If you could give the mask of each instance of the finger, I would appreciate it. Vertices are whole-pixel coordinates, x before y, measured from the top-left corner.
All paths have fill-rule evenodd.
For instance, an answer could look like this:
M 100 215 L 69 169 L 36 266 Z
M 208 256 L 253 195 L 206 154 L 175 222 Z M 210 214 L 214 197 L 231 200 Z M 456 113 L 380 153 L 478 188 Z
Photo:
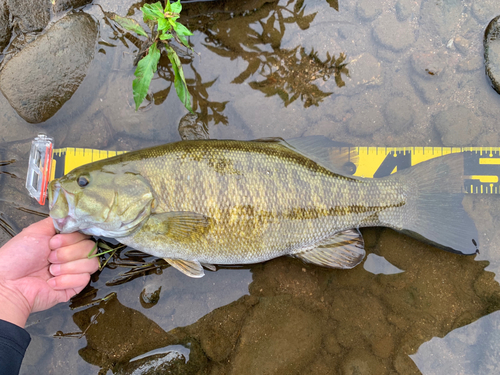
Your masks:
M 58 234 L 52 237 L 49 242 L 49 247 L 53 250 L 63 247 L 69 246 L 77 243 L 86 239 L 90 238 L 90 236 L 77 232 L 66 234 Z
M 52 289 L 57 290 L 75 289 L 75 294 L 79 292 L 89 283 L 90 279 L 90 273 L 82 273 L 80 274 L 70 274 L 58 276 L 52 278 L 46 281 L 47 283 Z
M 81 259 L 66 263 L 52 264 L 49 268 L 50 273 L 54 276 L 57 276 L 67 274 L 74 274 L 87 273 L 91 274 L 97 271 L 99 263 L 96 257 L 91 259 Z
M 29 233 L 32 232 L 43 235 L 52 236 L 54 236 L 56 232 L 54 227 L 52 218 L 49 217 L 42 220 L 32 224 L 24 229 L 22 230 Z
M 73 261 L 80 259 L 87 259 L 89 254 L 95 246 L 95 242 L 91 240 L 83 240 L 75 244 L 59 248 L 50 252 L 48 259 L 50 263 L 65 263 Z M 97 250 L 96 248 L 93 253 Z

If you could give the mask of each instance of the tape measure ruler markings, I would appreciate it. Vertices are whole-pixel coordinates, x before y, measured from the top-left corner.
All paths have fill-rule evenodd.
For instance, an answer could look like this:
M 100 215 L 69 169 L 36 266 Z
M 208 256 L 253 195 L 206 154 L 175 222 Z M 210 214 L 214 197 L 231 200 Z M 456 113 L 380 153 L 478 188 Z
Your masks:
M 500 147 L 349 147 L 347 153 L 349 157 L 349 162 L 353 164 L 354 175 L 363 177 L 374 178 L 383 177 L 427 160 L 452 153 L 464 152 L 464 188 L 466 193 L 481 194 L 500 194 Z M 54 149 L 51 174 L 51 180 L 62 176 L 78 166 L 124 153 L 127 151 L 111 151 L 81 148 L 68 148 Z M 346 148 L 338 148 L 331 151 L 332 155 L 345 153 Z

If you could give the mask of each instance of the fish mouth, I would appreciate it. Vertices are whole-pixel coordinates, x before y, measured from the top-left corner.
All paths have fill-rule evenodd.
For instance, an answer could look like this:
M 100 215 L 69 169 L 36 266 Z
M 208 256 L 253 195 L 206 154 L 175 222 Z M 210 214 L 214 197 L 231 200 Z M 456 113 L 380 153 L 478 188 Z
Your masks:
M 79 229 L 71 213 L 73 209 L 72 210 L 73 196 L 63 189 L 59 181 L 55 180 L 50 183 L 48 189 L 50 216 L 52 218 L 55 229 L 61 233 L 69 233 L 77 231 Z

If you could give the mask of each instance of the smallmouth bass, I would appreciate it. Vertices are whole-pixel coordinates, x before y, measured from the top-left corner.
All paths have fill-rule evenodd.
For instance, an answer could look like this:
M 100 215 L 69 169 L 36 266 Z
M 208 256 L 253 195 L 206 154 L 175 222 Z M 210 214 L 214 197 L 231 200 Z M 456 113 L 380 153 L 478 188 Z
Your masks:
M 467 254 L 477 253 L 477 229 L 462 207 L 463 156 L 459 154 L 447 155 L 379 179 L 366 179 L 350 176 L 326 157 L 319 141 L 265 139 L 253 141 L 210 140 L 182 141 L 127 153 L 79 167 L 49 184 L 49 208 L 56 228 L 62 233 L 78 231 L 91 235 L 110 237 L 143 252 L 163 258 L 174 267 L 192 277 L 203 277 L 203 267 L 214 269 L 213 264 L 245 264 L 261 262 L 284 255 L 294 256 L 307 262 L 333 268 L 352 268 L 363 260 L 365 253 L 363 240 L 358 228 L 373 226 L 389 227 L 449 251 Z

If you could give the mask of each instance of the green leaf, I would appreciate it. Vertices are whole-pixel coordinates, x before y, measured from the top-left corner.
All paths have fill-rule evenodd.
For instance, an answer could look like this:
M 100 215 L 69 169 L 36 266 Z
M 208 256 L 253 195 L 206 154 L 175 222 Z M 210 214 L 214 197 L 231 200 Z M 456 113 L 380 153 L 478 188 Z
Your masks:
M 158 30 L 160 31 L 164 31 L 166 32 L 170 30 L 171 28 L 171 24 L 169 23 L 167 19 L 163 18 L 159 19 L 158 20 Z
M 135 32 L 136 34 L 148 37 L 148 36 L 144 29 L 140 26 L 138 22 L 132 19 L 118 16 L 119 15 L 114 15 L 112 19 L 116 22 L 122 27 L 128 30 Z
M 173 26 L 176 33 L 181 36 L 192 35 L 194 34 L 183 25 L 179 23 L 175 23 L 174 26 Z
M 192 49 L 192 48 L 189 44 L 186 38 L 183 36 L 178 35 L 178 38 L 183 44 L 184 45 L 188 48 Z
M 140 8 L 143 13 L 143 18 L 145 22 L 149 20 L 155 20 L 162 19 L 164 18 L 162 4 L 159 2 L 152 4 L 146 4 L 142 7 Z
M 178 1 L 171 4 L 171 12 L 177 13 L 179 14 L 181 12 L 182 8 L 181 1 Z
M 171 7 L 170 0 L 167 0 L 166 3 L 166 5 L 164 11 L 167 12 L 171 12 Z
M 133 80 L 133 93 L 134 99 L 136 106 L 136 111 L 145 98 L 148 92 L 151 81 L 157 69 L 157 65 L 159 61 L 160 57 L 160 51 L 158 50 L 155 41 L 149 48 L 148 54 L 143 58 L 139 62 L 136 70 L 134 74 L 137 78 Z
M 178 56 L 174 50 L 168 46 L 165 48 L 167 49 L 168 57 L 172 65 L 174 72 L 175 76 L 174 81 L 174 85 L 178 96 L 181 101 L 188 110 L 193 113 L 191 105 L 191 101 L 188 89 L 183 72 L 182 65 Z
M 174 35 L 167 33 L 162 33 L 159 38 L 161 39 L 159 40 L 168 40 L 174 37 L 172 36 Z

